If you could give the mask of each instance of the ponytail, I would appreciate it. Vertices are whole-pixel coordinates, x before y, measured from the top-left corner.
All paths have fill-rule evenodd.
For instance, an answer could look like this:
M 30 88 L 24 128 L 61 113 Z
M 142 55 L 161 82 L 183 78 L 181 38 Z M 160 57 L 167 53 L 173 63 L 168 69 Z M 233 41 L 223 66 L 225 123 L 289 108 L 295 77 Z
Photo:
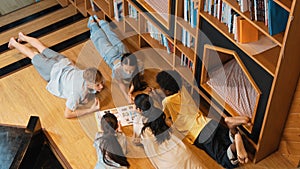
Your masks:
M 165 114 L 160 110 L 156 108 L 152 108 L 152 111 L 146 112 L 143 113 L 143 115 L 147 120 L 145 124 L 144 122 L 144 126 L 141 131 L 144 133 L 145 129 L 149 127 L 156 139 L 156 142 L 159 144 L 163 143 L 165 140 L 169 140 L 171 137 L 171 130 L 167 124 L 165 122 Z
M 113 167 L 116 167 L 112 161 L 119 164 L 120 166 L 124 166 L 129 167 L 129 164 L 123 152 L 122 148 L 117 139 L 115 130 L 118 128 L 118 122 L 116 116 L 110 113 L 107 113 L 102 117 L 101 122 L 101 126 L 103 130 L 103 136 L 99 139 L 101 139 L 100 144 L 100 149 L 102 153 L 103 161 L 106 164 Z

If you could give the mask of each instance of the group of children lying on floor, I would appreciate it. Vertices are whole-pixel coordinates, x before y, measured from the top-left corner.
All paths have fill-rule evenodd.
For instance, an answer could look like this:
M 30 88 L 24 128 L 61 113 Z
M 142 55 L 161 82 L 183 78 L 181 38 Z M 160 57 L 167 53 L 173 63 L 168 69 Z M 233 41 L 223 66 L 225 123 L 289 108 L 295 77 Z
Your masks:
M 182 85 L 181 76 L 175 71 L 169 70 L 159 72 L 156 77 L 156 81 L 159 85 L 163 100 L 159 100 L 155 99 L 157 94 L 154 90 L 148 90 L 148 94 L 139 94 L 133 98 L 132 95 L 136 90 L 144 90 L 149 87 L 142 79 L 143 65 L 134 54 L 129 53 L 125 46 L 112 30 L 107 22 L 103 20 L 99 20 L 96 16 L 91 16 L 87 25 L 90 30 L 91 36 L 91 40 L 99 53 L 112 70 L 112 77 L 118 84 L 127 101 L 135 104 L 136 110 L 140 115 L 137 123 L 142 127 L 138 129 L 139 133 L 135 135 L 135 143 L 143 145 L 146 154 L 155 168 L 203 168 L 199 161 L 183 143 L 181 139 L 186 138 L 188 142 L 203 150 L 225 168 L 231 168 L 237 167 L 239 163 L 248 163 L 248 158 L 241 135 L 237 130 L 237 126 L 242 125 L 251 125 L 248 117 L 229 117 L 225 118 L 227 127 L 214 120 L 204 116 L 195 103 L 193 99 L 187 91 Z M 104 86 L 104 79 L 101 73 L 98 69 L 93 67 L 82 70 L 77 67 L 66 57 L 48 48 L 37 39 L 26 35 L 20 32 L 17 39 L 11 38 L 8 45 L 9 48 L 15 48 L 32 60 L 32 64 L 43 78 L 48 82 L 47 89 L 50 93 L 66 99 L 65 118 L 71 118 L 80 116 L 100 110 L 99 100 L 96 98 L 91 107 L 84 109 L 78 108 L 78 105 L 88 103 L 89 95 L 101 91 Z M 103 132 L 97 134 L 94 144 L 96 148 L 98 156 L 98 161 L 95 168 L 128 168 L 130 165 L 126 157 L 126 136 L 120 131 L 120 127 L 116 117 L 112 114 L 108 113 L 101 118 L 101 125 Z M 27 42 L 38 51 L 33 50 L 20 42 Z M 162 108 L 154 106 L 154 102 L 160 102 Z

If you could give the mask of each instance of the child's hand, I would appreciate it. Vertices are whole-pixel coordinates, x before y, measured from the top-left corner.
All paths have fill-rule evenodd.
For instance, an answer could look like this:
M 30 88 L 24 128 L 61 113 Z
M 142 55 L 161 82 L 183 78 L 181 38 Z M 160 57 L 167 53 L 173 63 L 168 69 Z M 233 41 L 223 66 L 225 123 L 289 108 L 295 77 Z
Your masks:
M 97 111 L 100 110 L 100 102 L 98 98 L 95 98 L 95 101 L 91 107 L 92 112 L 93 111 Z
M 134 145 L 138 146 L 142 146 L 141 141 L 140 143 L 140 138 L 133 138 L 133 140 L 132 141 Z
M 128 93 L 127 99 L 129 104 L 133 104 L 134 102 L 134 98 L 132 94 L 133 93 Z
M 122 127 L 121 129 L 122 125 L 121 127 L 121 123 L 122 122 L 118 121 L 118 125 L 117 132 L 122 132 Z

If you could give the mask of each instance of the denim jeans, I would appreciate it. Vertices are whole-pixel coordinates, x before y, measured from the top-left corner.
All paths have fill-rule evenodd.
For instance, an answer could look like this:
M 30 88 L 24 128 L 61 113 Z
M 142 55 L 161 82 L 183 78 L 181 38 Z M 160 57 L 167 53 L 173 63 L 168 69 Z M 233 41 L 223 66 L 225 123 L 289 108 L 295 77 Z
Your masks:
M 107 64 L 112 68 L 113 68 L 113 64 L 115 60 L 120 59 L 121 59 L 122 54 L 126 53 L 128 51 L 122 42 L 118 37 L 111 29 L 108 22 L 104 21 L 105 20 L 101 20 L 98 24 L 94 22 L 89 24 L 90 29 L 91 39 L 95 47 L 102 57 Z M 100 27 L 98 25 L 99 23 Z

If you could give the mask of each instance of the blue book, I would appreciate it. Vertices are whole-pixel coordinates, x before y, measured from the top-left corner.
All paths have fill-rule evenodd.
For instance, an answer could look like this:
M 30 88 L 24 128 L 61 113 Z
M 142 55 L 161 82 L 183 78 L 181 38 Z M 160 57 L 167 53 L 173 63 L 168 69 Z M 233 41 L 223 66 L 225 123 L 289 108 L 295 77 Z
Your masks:
M 194 28 L 196 28 L 197 22 L 197 18 L 198 12 L 197 14 L 198 8 L 198 4 L 193 1 L 191 1 L 191 26 Z
M 273 2 L 273 0 L 269 0 L 268 7 L 268 12 L 269 10 L 268 17 L 268 25 L 269 33 L 270 35 L 274 35 L 279 33 L 285 31 L 286 26 L 289 15 L 288 11 L 287 11 L 277 4 L 278 3 Z

